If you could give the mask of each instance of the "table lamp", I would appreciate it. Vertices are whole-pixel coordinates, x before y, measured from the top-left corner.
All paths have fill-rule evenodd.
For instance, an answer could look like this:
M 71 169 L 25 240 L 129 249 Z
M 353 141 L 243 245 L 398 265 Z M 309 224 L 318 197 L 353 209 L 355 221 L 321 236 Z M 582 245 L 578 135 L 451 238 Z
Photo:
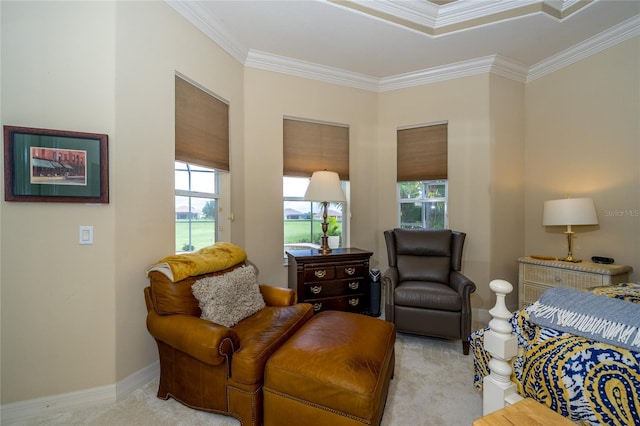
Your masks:
M 313 172 L 310 183 L 304 196 L 304 200 L 311 201 L 321 202 L 323 206 L 323 220 L 322 225 L 323 235 L 321 239 L 321 247 L 318 251 L 322 254 L 329 254 L 332 250 L 328 245 L 327 228 L 328 230 L 327 215 L 328 202 L 344 202 L 346 199 L 340 183 L 340 179 L 338 173 L 326 170 Z
M 567 236 L 568 244 L 568 253 L 567 257 L 560 260 L 577 263 L 582 261 L 572 257 L 572 237 L 574 233 L 572 230 L 572 225 L 597 225 L 598 221 L 593 200 L 589 198 L 568 198 L 565 199 L 545 201 L 543 212 L 543 226 L 567 226 L 567 230 L 564 232 Z

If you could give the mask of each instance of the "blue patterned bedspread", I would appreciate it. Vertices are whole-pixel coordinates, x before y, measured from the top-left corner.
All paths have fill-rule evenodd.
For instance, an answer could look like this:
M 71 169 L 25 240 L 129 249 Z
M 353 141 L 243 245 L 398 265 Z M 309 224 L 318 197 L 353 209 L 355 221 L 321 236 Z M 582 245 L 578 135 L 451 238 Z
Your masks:
M 640 353 L 583 337 L 539 326 L 531 322 L 526 310 L 518 310 L 510 320 L 518 340 L 519 354 L 512 362 L 513 370 L 512 379 L 517 386 L 519 395 L 533 398 L 565 416 L 584 425 L 640 425 Z M 483 337 L 488 328 L 472 332 L 470 339 L 475 368 L 474 385 L 478 390 L 482 390 L 482 380 L 489 372 L 488 366 L 489 356 L 483 347 Z M 637 303 L 640 310 L 640 285 L 629 283 L 615 286 L 594 288 L 592 292 Z

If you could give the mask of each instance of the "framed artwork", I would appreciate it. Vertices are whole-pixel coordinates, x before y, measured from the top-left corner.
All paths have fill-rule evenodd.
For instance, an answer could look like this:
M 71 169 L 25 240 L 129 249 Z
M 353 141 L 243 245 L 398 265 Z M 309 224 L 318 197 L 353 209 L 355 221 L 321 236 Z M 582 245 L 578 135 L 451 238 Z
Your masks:
M 10 126 L 4 125 L 4 165 L 5 201 L 43 202 L 109 203 L 108 179 L 108 135 L 100 134 Z

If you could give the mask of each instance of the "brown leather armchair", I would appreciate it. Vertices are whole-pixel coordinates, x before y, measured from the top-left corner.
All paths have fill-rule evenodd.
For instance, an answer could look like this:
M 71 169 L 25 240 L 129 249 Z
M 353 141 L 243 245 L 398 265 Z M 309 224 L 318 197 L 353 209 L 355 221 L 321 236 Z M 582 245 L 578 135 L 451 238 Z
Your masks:
M 463 247 L 466 234 L 449 230 L 423 230 L 395 229 L 384 232 L 387 249 L 389 267 L 382 276 L 385 300 L 385 319 L 395 324 L 398 332 L 443 338 L 462 339 L 463 352 L 466 356 L 469 352 L 469 337 L 471 326 L 471 317 L 470 294 L 475 291 L 476 285 L 461 273 Z
M 159 272 L 149 272 L 150 286 L 144 289 L 147 311 L 147 328 L 157 342 L 160 362 L 160 377 L 158 397 L 165 400 L 171 397 L 190 407 L 230 415 L 239 419 L 242 425 L 259 426 L 262 421 L 262 394 L 264 370 L 267 359 L 313 315 L 312 305 L 308 304 L 298 304 L 295 291 L 285 288 L 261 285 L 260 290 L 267 306 L 263 309 L 230 328 L 201 319 L 198 303 L 191 291 L 191 285 L 200 278 L 221 273 L 212 273 L 184 279 L 175 283 Z

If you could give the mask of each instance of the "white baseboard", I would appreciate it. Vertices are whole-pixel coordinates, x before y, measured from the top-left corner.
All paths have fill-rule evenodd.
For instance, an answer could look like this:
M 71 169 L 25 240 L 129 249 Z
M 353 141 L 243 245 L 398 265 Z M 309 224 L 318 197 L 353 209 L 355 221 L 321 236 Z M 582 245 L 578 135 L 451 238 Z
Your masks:
M 155 361 L 155 362 L 133 373 L 117 383 L 116 384 L 116 400 L 119 401 L 129 396 L 130 393 L 158 377 L 160 373 L 159 361 Z
M 4 425 L 20 422 L 33 418 L 60 412 L 76 410 L 113 404 L 118 400 L 125 398 L 129 393 L 151 381 L 159 375 L 159 363 L 157 361 L 132 374 L 115 384 L 107 385 L 89 389 L 44 397 L 2 405 L 0 409 L 0 423 Z

